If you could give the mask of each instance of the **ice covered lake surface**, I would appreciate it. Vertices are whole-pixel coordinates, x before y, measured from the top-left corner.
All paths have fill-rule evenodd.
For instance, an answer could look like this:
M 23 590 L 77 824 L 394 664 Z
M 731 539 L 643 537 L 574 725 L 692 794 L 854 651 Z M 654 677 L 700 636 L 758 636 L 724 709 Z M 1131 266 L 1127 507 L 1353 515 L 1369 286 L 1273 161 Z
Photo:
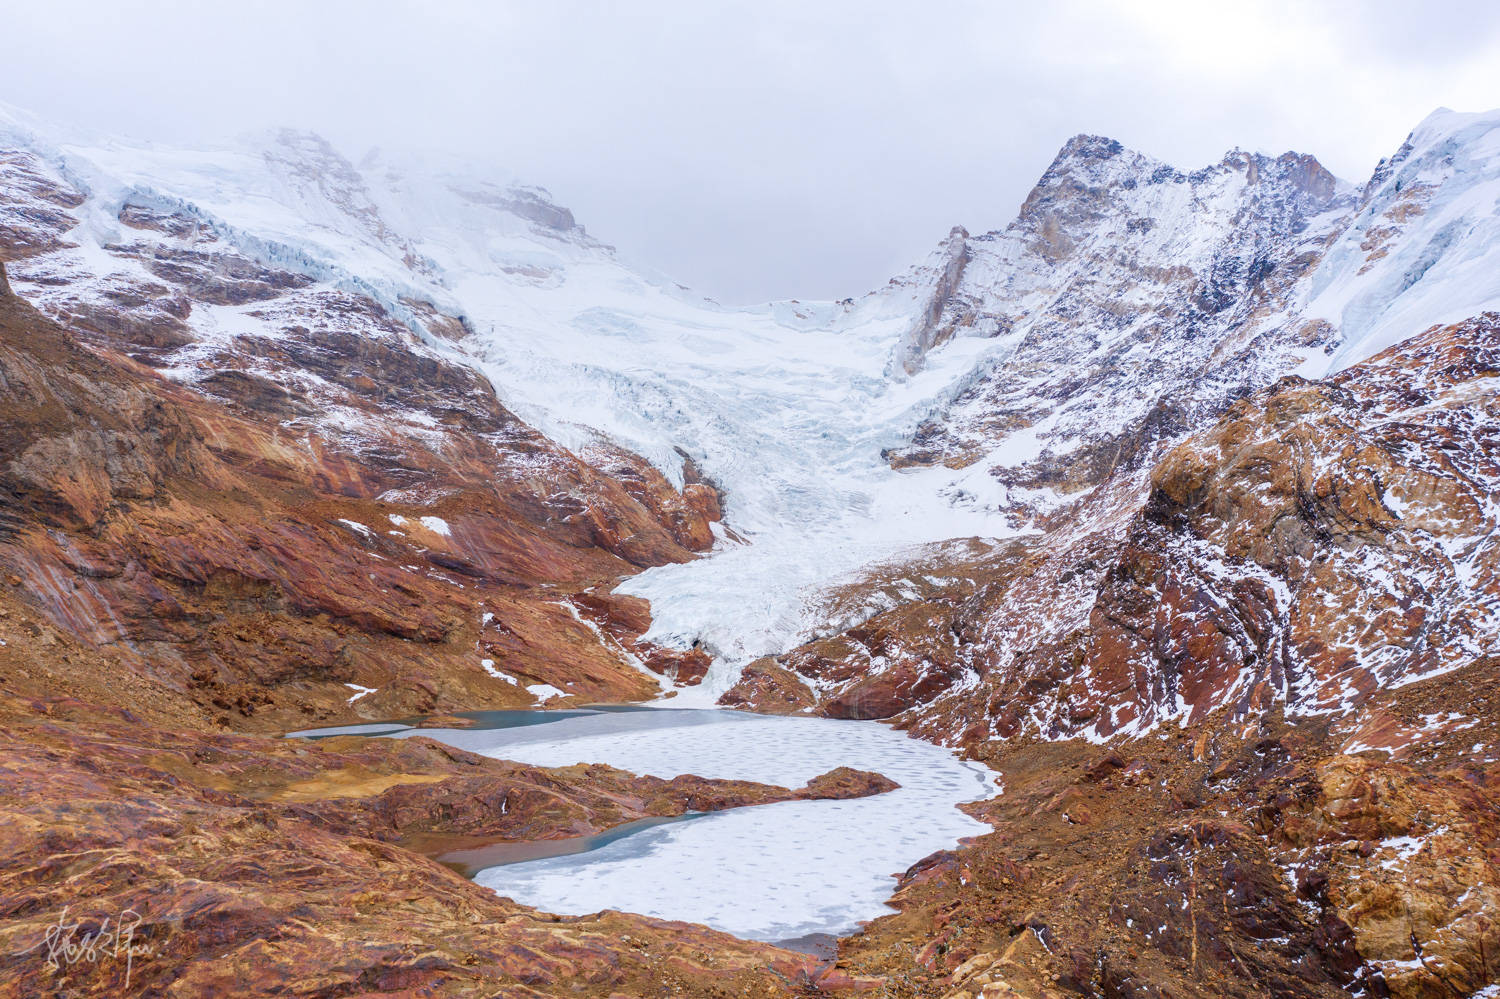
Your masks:
M 354 727 L 393 737 L 427 736 L 479 754 L 545 766 L 599 763 L 666 778 L 689 773 L 712 778 L 745 779 L 795 788 L 839 765 L 880 772 L 902 786 L 890 793 L 846 801 L 788 802 L 740 808 L 632 830 L 626 835 L 593 837 L 588 851 L 484 868 L 473 880 L 517 901 L 553 912 L 577 916 L 608 908 L 701 923 L 750 939 L 778 942 L 821 934 L 842 935 L 892 910 L 884 904 L 895 888 L 894 876 L 929 854 L 989 830 L 955 806 L 996 794 L 990 770 L 878 723 L 754 715 L 735 711 L 648 709 L 575 712 L 507 712 L 530 718 L 477 718 L 481 727 L 466 729 L 402 728 L 398 725 Z

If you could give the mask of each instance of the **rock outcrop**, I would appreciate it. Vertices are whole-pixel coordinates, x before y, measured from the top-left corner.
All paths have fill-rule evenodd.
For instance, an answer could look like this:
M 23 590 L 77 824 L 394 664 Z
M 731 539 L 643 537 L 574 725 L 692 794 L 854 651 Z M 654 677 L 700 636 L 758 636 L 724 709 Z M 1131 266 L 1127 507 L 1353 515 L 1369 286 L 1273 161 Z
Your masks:
M 840 967 L 911 984 L 912 994 L 941 997 L 1110 995 L 1332 996 L 1366 992 L 1412 999 L 1479 992 L 1494 983 L 1497 776 L 1494 698 L 1476 704 L 1467 691 L 1493 681 L 1493 664 L 1422 681 L 1380 697 L 1383 712 L 1467 707 L 1469 727 L 1436 726 L 1422 738 L 1426 762 L 1419 769 L 1368 750 L 1343 755 L 1338 727 L 1270 719 L 1247 734 L 1223 723 L 1165 727 L 1155 738 L 1123 740 L 1104 748 L 1083 742 L 994 742 L 980 752 L 1002 777 L 1004 795 L 969 807 L 996 830 L 957 850 L 931 856 L 905 872 L 893 903 L 900 911 L 841 943 Z

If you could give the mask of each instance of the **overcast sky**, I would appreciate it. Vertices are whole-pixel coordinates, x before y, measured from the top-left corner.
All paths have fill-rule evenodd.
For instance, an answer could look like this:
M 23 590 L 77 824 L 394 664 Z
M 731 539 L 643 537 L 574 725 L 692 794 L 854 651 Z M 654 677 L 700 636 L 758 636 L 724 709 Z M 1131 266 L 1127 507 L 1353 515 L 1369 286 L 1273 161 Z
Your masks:
M 927 253 L 955 223 L 979 231 L 1004 226 L 1063 141 L 1079 131 L 1104 134 L 1186 169 L 1217 161 L 1228 148 L 1314 153 L 1339 176 L 1358 182 L 1435 106 L 1478 111 L 1500 106 L 1500 4 L 1371 0 L 1361 3 L 1052 2 L 1019 4 L 918 0 L 573 3 L 372 0 L 220 3 L 50 0 L 0 5 L 7 46 L 0 68 L 0 98 L 47 118 L 157 141 L 215 142 L 252 129 L 282 125 L 318 130 L 356 158 L 370 146 L 434 148 L 482 157 L 552 191 L 596 235 L 635 259 L 725 302 L 840 297 L 866 292 Z

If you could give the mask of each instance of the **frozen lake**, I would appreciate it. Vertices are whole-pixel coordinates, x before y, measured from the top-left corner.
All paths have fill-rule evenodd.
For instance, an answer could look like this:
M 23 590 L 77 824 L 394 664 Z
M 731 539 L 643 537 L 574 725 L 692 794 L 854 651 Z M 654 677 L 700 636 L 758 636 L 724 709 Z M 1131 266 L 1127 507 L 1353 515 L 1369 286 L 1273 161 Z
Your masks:
M 547 911 L 573 915 L 609 908 L 701 923 L 750 939 L 780 941 L 816 934 L 842 934 L 891 911 L 884 903 L 895 887 L 893 876 L 929 854 L 989 829 L 954 806 L 996 794 L 991 773 L 980 764 L 962 761 L 946 749 L 920 742 L 879 723 L 765 716 L 720 710 L 640 709 L 550 715 L 546 723 L 482 729 L 404 729 L 382 733 L 394 737 L 427 736 L 476 753 L 545 766 L 605 763 L 638 773 L 670 778 L 682 774 L 751 780 L 793 787 L 840 765 L 876 771 L 900 783 L 900 790 L 857 800 L 780 803 L 729 810 L 694 819 L 643 828 L 586 852 L 485 868 L 474 879 L 501 894 Z

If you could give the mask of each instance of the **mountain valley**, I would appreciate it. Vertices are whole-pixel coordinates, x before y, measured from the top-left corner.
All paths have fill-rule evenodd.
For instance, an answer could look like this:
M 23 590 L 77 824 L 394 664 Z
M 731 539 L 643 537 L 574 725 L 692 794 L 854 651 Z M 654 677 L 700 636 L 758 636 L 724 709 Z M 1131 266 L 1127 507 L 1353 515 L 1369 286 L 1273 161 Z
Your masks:
M 1433 113 L 1360 185 L 1337 179 L 1310 155 L 1243 153 L 1189 173 L 1096 136 L 1068 140 L 1006 228 L 976 235 L 956 227 L 925 260 L 857 299 L 727 307 L 627 263 L 546 193 L 479 164 L 374 152 L 356 161 L 310 133 L 274 132 L 226 148 L 182 149 L 72 132 L 0 106 L 0 767 L 0 814 L 11 831 L 0 864 L 0 995 L 842 995 L 946 997 L 1493 996 L 1500 985 L 1500 114 Z M 744 939 L 676 912 L 547 913 L 434 861 L 452 847 L 589 837 L 646 818 L 715 815 L 658 830 L 663 851 L 720 817 L 828 816 L 827 842 L 776 846 L 885 857 L 894 835 L 854 824 L 912 802 L 910 850 L 881 907 L 831 888 L 782 906 L 785 925 L 837 928 L 838 940 Z M 604 718 L 624 706 L 793 716 L 764 726 L 765 777 L 687 726 L 669 754 L 527 762 L 487 739 L 485 713 Z M 820 755 L 871 726 L 892 727 L 989 781 L 933 795 L 862 758 Z M 89 932 L 128 910 L 139 957 L 52 965 L 34 944 L 71 913 Z M 817 718 L 819 753 L 780 741 Z M 395 722 L 317 740 L 283 735 Z

